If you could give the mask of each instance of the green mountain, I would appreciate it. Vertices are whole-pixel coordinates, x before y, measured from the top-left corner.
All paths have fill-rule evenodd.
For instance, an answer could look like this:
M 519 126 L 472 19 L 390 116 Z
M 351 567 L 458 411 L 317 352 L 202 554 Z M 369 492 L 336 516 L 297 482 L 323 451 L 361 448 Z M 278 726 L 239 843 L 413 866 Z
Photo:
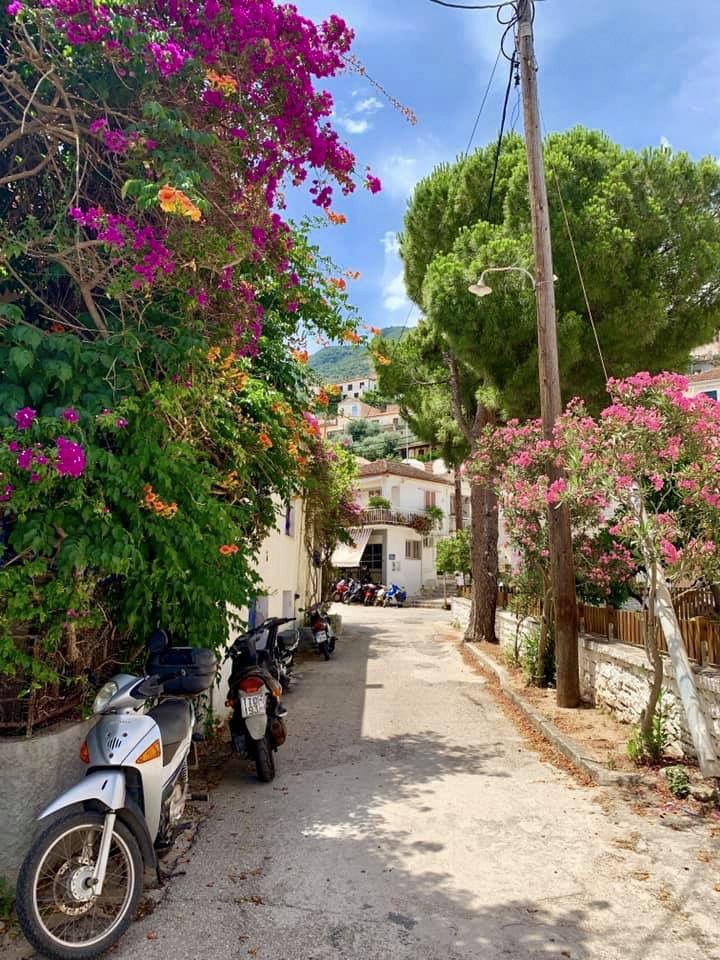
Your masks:
M 346 379 L 350 380 L 371 374 L 374 369 L 372 359 L 366 346 L 360 345 L 343 344 L 323 348 L 311 356 L 309 362 L 309 367 L 328 383 L 339 382 Z M 391 326 L 382 329 L 382 336 L 387 339 L 395 340 L 400 338 L 405 330 L 404 326 Z

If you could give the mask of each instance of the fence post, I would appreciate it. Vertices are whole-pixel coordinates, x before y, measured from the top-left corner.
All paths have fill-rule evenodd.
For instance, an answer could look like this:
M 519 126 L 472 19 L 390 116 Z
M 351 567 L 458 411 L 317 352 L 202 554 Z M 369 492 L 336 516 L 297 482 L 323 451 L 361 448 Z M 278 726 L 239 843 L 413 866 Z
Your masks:
M 709 660 L 708 637 L 708 622 L 704 616 L 697 619 L 698 633 L 697 639 L 698 647 L 698 662 L 700 667 L 705 666 Z
M 586 631 L 584 609 L 585 611 L 584 603 L 578 603 L 578 630 L 580 634 L 584 634 Z
M 616 613 L 615 609 L 606 605 L 607 613 L 608 611 L 607 624 L 607 636 L 609 641 L 613 641 L 615 639 L 616 631 L 616 623 L 615 619 Z

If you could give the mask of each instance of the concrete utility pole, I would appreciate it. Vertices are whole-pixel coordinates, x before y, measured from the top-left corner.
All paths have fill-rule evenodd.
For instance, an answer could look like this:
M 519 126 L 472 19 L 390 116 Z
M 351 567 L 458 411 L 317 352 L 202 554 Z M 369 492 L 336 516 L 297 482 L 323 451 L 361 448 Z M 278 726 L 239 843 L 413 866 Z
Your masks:
M 534 4 L 529 0 L 518 0 L 518 20 L 517 31 L 524 113 L 525 138 L 527 151 L 535 265 L 539 358 L 540 400 L 545 439 L 552 439 L 554 425 L 562 410 L 557 341 L 555 295 L 549 215 L 540 123 L 533 31 Z M 578 625 L 571 529 L 568 509 L 563 506 L 549 509 L 549 535 L 552 583 L 555 612 L 555 638 L 557 673 L 557 702 L 560 707 L 575 708 L 580 701 L 578 657 Z M 561 472 L 551 463 L 549 474 L 551 481 L 559 479 Z

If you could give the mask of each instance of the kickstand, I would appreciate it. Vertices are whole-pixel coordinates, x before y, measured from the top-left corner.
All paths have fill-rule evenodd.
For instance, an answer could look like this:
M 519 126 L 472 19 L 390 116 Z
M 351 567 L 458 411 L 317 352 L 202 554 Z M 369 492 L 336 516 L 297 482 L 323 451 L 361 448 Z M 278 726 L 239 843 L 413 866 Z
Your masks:
M 191 769 L 195 770 L 199 769 L 199 761 L 197 748 L 197 744 L 195 740 L 193 740 L 191 745 L 192 747 L 192 751 L 193 761 L 189 765 Z

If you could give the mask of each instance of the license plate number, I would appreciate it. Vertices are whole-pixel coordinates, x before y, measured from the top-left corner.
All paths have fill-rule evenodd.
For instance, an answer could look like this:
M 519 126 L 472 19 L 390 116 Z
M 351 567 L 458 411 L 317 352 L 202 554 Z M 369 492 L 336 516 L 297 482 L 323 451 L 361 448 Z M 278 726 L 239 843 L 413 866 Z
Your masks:
M 318 631 L 315 635 L 316 643 L 320 644 L 327 641 L 328 637 L 326 631 Z
M 242 717 L 246 718 L 266 713 L 266 693 L 261 693 L 256 695 L 242 696 L 240 701 L 241 713 Z

